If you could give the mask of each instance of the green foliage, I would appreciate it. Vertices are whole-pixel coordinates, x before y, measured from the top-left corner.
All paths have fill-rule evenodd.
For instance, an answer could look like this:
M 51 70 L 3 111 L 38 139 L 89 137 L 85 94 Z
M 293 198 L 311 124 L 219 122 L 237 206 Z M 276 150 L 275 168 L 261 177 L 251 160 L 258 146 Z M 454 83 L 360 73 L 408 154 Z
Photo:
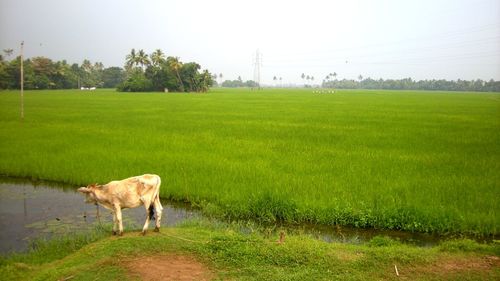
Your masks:
M 128 74 L 128 78 L 122 83 L 118 85 L 117 89 L 118 91 L 127 92 L 137 92 L 152 91 L 153 89 L 153 83 L 147 78 L 145 76 L 143 72 L 138 70 L 137 68 L 130 73 Z
M 232 88 L 243 87 L 253 88 L 258 87 L 258 84 L 252 80 L 247 80 L 249 81 L 244 82 L 240 80 L 227 80 L 223 82 L 222 82 L 221 86 L 224 87 Z
M 122 68 L 118 67 L 110 67 L 103 70 L 102 75 L 103 87 L 106 88 L 115 88 L 121 83 L 122 83 L 125 77 L 125 73 Z
M 498 243 L 494 243 L 491 245 L 486 244 L 482 244 L 470 239 L 457 239 L 455 240 L 451 240 L 443 242 L 439 245 L 440 251 L 453 252 L 480 252 L 500 256 L 500 246 Z
M 359 81 L 347 79 L 337 80 L 330 80 L 330 75 L 328 75 L 326 80 L 323 80 L 322 87 L 327 88 L 350 89 L 379 89 L 402 90 L 423 90 L 446 91 L 469 91 L 492 92 L 500 92 L 500 81 L 496 81 L 492 79 L 488 81 L 484 81 L 480 79 L 470 81 L 458 79 L 457 81 L 439 80 L 425 80 L 415 81 L 410 78 L 406 78 L 398 80 L 390 79 L 384 80 L 382 79 L 376 80 L 369 78 L 363 80 L 361 75 L 358 77 Z
M 120 68 L 111 68 L 105 69 L 100 61 L 93 64 L 88 60 L 84 60 L 81 66 L 76 64 L 69 65 L 65 60 L 55 62 L 48 58 L 42 57 L 32 57 L 34 58 L 24 60 L 24 89 L 74 89 L 80 87 L 101 87 L 105 86 L 110 87 L 115 85 L 123 80 L 123 74 Z M 10 61 L 6 61 L 0 60 L 0 89 L 20 89 L 20 56 Z
M 56 180 L 80 186 L 96 182 L 102 183 L 148 172 L 159 174 L 163 180 L 161 196 L 198 204 L 206 212 L 218 217 L 252 219 L 268 222 L 278 221 L 349 225 L 353 226 L 440 233 L 463 233 L 480 236 L 498 235 L 500 186 L 499 161 L 500 130 L 498 120 L 498 94 L 466 93 L 371 91 L 339 91 L 334 95 L 316 95 L 306 90 L 265 90 L 257 92 L 244 89 L 216 89 L 208 95 L 120 94 L 110 91 L 96 91 L 92 96 L 76 91 L 62 91 L 26 92 L 25 122 L 19 123 L 18 92 L 3 92 L 0 97 L 0 174 Z
M 495 260 L 490 256 L 494 246 L 486 245 L 477 253 L 471 248 L 465 253 L 461 251 L 444 252 L 437 248 L 423 248 L 400 244 L 382 237 L 377 238 L 365 245 L 354 245 L 322 242 L 303 235 L 287 234 L 283 243 L 277 243 L 278 236 L 266 237 L 258 232 L 247 234 L 241 233 L 237 225 L 230 225 L 203 220 L 194 220 L 175 228 L 162 228 L 161 233 L 149 233 L 145 236 L 139 235 L 139 231 L 120 237 L 98 234 L 98 239 L 88 239 L 83 244 L 80 236 L 55 239 L 51 243 L 24 254 L 4 257 L 0 260 L 0 276 L 6 280 L 59 280 L 70 277 L 75 280 L 95 280 L 96 276 L 101 280 L 135 280 L 124 265 L 126 261 L 143 257 L 155 256 L 166 257 L 173 255 L 191 256 L 210 268 L 215 278 L 226 280 L 365 280 L 372 279 L 383 280 L 409 277 L 414 280 L 440 280 L 445 273 L 447 280 L 482 279 L 486 276 L 493 280 L 498 279 L 499 274 L 498 270 L 486 268 L 475 271 L 474 267 L 464 268 L 457 272 L 426 269 L 430 266 L 436 268 L 442 260 L 447 262 L 465 257 L 475 259 L 471 264 L 477 265 L 477 261 Z M 397 263 L 401 277 L 395 276 L 394 267 Z M 68 247 L 73 238 L 75 247 Z M 51 253 L 58 253 L 57 258 Z
M 171 92 L 206 92 L 213 83 L 212 76 L 207 70 L 200 72 L 201 66 L 195 62 L 183 63 L 176 57 L 165 57 L 162 51 L 158 49 L 149 56 L 145 54 L 141 49 L 137 54 L 134 48 L 126 58 L 126 81 L 118 85 L 118 91 L 138 92 L 157 91 L 163 91 L 166 89 Z
M 394 240 L 389 237 L 385 236 L 375 236 L 369 241 L 368 245 L 374 247 L 384 247 L 397 245 L 401 244 L 398 241 Z

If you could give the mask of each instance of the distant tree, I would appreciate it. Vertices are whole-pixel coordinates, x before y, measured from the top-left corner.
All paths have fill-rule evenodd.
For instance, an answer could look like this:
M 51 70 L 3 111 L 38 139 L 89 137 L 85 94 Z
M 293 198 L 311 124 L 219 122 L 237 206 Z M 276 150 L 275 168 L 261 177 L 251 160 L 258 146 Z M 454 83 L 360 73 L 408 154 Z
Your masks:
M 277 77 L 275 76 L 274 75 L 273 80 L 276 87 L 276 85 Z
M 180 77 L 181 77 L 183 86 L 185 86 L 186 90 L 190 92 L 200 92 L 202 87 L 201 83 L 201 79 L 199 71 L 201 67 L 200 65 L 194 62 L 189 62 L 191 63 L 186 63 L 181 65 L 180 73 Z
M 158 67 L 163 63 L 165 62 L 165 56 L 161 49 L 158 49 L 154 51 L 150 56 L 152 66 L 157 67 Z
M 358 79 L 361 83 L 361 81 L 363 78 L 364 77 L 360 74 L 358 77 Z
M 129 69 L 133 67 L 136 63 L 137 59 L 137 56 L 134 48 L 133 47 L 128 55 L 126 55 L 126 68 Z
M 146 77 L 142 69 L 138 68 L 132 68 L 128 73 L 128 77 L 124 82 L 119 84 L 117 88 L 119 91 L 130 92 L 135 92 L 152 91 L 154 88 L 151 80 Z
M 138 51 L 136 58 L 136 64 L 140 66 L 143 71 L 150 63 L 150 61 L 148 56 L 142 49 Z
M 118 67 L 108 67 L 110 68 L 105 68 L 102 73 L 102 77 L 103 85 L 104 88 L 114 88 L 124 81 L 125 77 L 125 73 L 122 68 Z
M 251 80 L 247 80 L 244 84 L 245 87 L 254 88 L 258 87 L 258 85 L 255 81 Z
M 306 77 L 304 73 L 303 72 L 301 76 L 303 83 L 304 84 L 305 84 L 305 80 L 304 80 Z
M 178 57 L 168 57 L 167 59 L 167 63 L 168 65 L 174 72 L 175 73 L 179 83 L 179 87 L 181 92 L 184 92 L 184 85 L 179 73 L 182 67 L 182 63 L 180 62 Z

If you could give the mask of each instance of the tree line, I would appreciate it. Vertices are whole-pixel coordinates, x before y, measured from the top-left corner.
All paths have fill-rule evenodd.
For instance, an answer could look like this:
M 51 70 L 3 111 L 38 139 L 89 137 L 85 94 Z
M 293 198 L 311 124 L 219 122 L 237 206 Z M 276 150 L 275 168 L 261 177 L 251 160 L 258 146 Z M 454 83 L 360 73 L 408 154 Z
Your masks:
M 398 79 L 380 79 L 376 80 L 371 78 L 362 79 L 364 78 L 360 75 L 357 81 L 352 79 L 332 80 L 333 76 L 328 75 L 324 81 L 323 79 L 322 87 L 326 88 L 349 89 L 382 89 L 405 90 L 430 90 L 453 91 L 470 91 L 493 92 L 500 92 L 500 81 L 491 80 L 485 81 L 480 79 L 468 81 L 459 79 L 455 81 L 440 79 L 442 80 L 421 80 L 417 81 L 410 78 Z
M 75 63 L 69 64 L 66 60 L 54 61 L 48 58 L 39 56 L 23 60 L 24 78 L 24 89 L 75 89 L 83 87 L 116 88 L 120 91 L 138 92 L 143 91 L 162 91 L 166 90 L 177 92 L 206 92 L 213 83 L 212 76 L 207 70 L 200 71 L 201 66 L 194 62 L 184 63 L 180 61 L 178 57 L 165 57 L 164 53 L 159 49 L 148 55 L 142 49 L 136 52 L 134 48 L 126 57 L 125 67 L 106 67 L 100 62 L 93 63 L 86 59 L 80 64 Z M 20 68 L 21 62 L 20 55 L 8 61 L 13 52 L 11 49 L 6 49 L 0 56 L 0 89 L 20 89 Z
M 226 80 L 221 83 L 221 86 L 224 87 L 233 88 L 244 87 L 255 88 L 259 86 L 256 82 L 252 80 L 248 80 L 244 82 L 241 77 L 242 76 L 237 76 L 239 77 L 235 80 Z M 215 74 L 214 78 L 216 79 L 217 77 Z M 220 74 L 221 76 L 219 77 L 222 77 L 222 74 Z
M 24 78 L 24 89 L 67 89 L 85 87 L 97 87 L 112 88 L 123 82 L 126 76 L 124 70 L 119 67 L 111 67 L 105 68 L 101 62 L 97 62 L 93 63 L 88 60 L 84 60 L 81 64 L 74 63 L 69 65 L 66 60 L 58 61 L 54 61 L 48 58 L 39 56 L 23 60 Z M 11 50 L 4 50 L 4 54 L 0 56 L 0 89 L 20 89 L 20 68 L 21 60 L 19 56 L 9 61 L 7 58 L 12 54 Z
M 201 71 L 201 66 L 195 62 L 184 63 L 177 57 L 170 56 L 166 57 L 164 53 L 159 48 L 149 55 L 142 50 L 137 51 L 134 48 L 126 57 L 125 71 L 126 75 L 125 80 L 117 86 L 119 91 L 141 92 L 142 91 L 162 91 L 166 90 L 176 92 L 206 92 L 213 84 L 212 76 L 208 70 Z

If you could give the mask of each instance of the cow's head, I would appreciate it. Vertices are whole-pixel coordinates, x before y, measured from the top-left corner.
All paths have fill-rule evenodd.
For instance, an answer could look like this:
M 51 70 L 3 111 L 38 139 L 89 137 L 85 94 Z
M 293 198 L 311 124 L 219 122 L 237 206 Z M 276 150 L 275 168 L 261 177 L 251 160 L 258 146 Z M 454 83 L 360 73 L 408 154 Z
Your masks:
M 78 190 L 78 192 L 85 194 L 86 198 L 85 199 L 85 203 L 92 203 L 97 204 L 97 198 L 96 200 L 95 190 L 98 186 L 97 184 L 93 184 L 86 187 L 80 187 Z

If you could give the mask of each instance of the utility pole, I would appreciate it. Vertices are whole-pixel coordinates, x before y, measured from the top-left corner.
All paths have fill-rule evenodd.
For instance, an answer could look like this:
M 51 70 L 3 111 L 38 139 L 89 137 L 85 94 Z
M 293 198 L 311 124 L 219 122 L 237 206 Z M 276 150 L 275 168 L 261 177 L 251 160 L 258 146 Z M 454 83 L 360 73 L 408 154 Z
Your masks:
M 21 120 L 24 120 L 24 79 L 23 59 L 23 51 L 24 41 L 22 41 L 21 44 L 20 58 L 21 62 L 20 73 L 20 80 L 21 98 Z
M 257 85 L 257 89 L 261 89 L 260 78 L 260 68 L 262 64 L 262 55 L 259 51 L 258 49 L 257 49 L 255 57 L 254 68 L 254 81 Z

